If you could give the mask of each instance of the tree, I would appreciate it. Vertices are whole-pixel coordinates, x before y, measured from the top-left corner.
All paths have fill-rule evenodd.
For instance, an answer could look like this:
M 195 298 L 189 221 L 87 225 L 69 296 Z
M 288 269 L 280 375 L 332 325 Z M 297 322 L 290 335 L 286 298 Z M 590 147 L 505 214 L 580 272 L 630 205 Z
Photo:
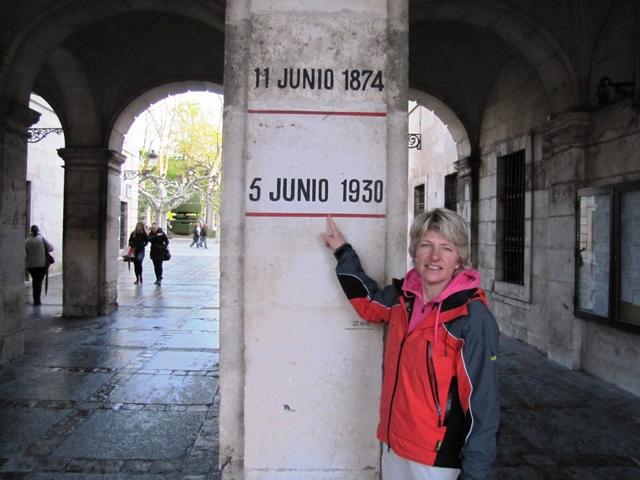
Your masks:
M 222 142 L 221 124 L 215 125 L 198 104 L 180 104 L 177 111 L 178 134 L 175 138 L 174 150 L 183 162 L 175 165 L 180 165 L 197 178 L 194 187 L 196 191 L 205 202 L 207 224 L 213 227 L 213 216 L 219 212 L 220 202 L 221 170 Z M 218 116 L 220 123 L 222 116 Z
M 170 97 L 169 101 L 155 106 L 145 113 L 146 124 L 144 145 L 140 155 L 143 160 L 143 167 L 139 189 L 140 194 L 152 208 L 154 221 L 166 229 L 167 213 L 187 200 L 195 193 L 199 193 L 207 208 L 208 223 L 212 225 L 212 217 L 219 211 L 222 141 L 221 124 L 215 125 L 211 113 L 206 111 L 199 103 L 184 101 L 178 102 L 174 97 Z M 149 169 L 149 149 L 151 144 L 159 144 L 158 164 Z

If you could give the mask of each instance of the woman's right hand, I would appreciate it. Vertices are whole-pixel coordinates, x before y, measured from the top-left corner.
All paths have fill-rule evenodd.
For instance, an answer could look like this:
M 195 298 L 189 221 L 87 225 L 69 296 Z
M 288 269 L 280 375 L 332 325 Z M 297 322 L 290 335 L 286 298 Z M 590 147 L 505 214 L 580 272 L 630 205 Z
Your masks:
M 346 241 L 343 235 L 339 230 L 330 215 L 327 218 L 327 231 L 321 234 L 322 237 L 327 247 L 331 248 L 334 252 L 338 248 L 346 243 Z

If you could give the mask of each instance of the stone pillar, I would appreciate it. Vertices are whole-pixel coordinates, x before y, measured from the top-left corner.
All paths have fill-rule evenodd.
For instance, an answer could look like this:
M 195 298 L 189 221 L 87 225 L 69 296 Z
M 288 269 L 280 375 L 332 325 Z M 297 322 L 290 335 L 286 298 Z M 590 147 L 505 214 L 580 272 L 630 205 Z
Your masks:
M 125 160 L 124 156 L 116 152 L 105 149 L 79 148 L 65 148 L 57 151 L 65 162 L 64 220 L 63 242 L 64 248 L 63 297 L 63 315 L 71 317 L 105 315 L 117 309 L 117 288 L 118 270 L 120 195 L 120 167 Z
M 479 162 L 478 158 L 474 156 L 470 156 L 459 160 L 455 162 L 455 166 L 457 174 L 457 186 L 458 212 L 467 222 L 470 231 L 471 263 L 477 266 L 478 252 L 478 174 Z
M 348 4 L 315 0 L 302 3 L 289 0 L 227 1 L 223 191 L 221 273 L 221 422 L 220 458 L 224 479 L 300 479 L 371 480 L 379 478 L 379 444 L 375 436 L 381 376 L 383 327 L 361 323 L 344 296 L 334 275 L 335 259 L 319 238 L 330 213 L 360 254 L 370 275 L 382 283 L 404 273 L 406 267 L 407 111 L 407 1 L 357 0 Z
M 535 132 L 540 138 L 538 150 L 534 155 L 533 176 L 534 204 L 538 209 L 533 211 L 535 220 L 546 222 L 547 241 L 545 247 L 534 253 L 539 262 L 547 262 L 544 267 L 536 269 L 547 276 L 543 280 L 546 291 L 545 311 L 542 318 L 549 318 L 547 351 L 549 358 L 571 368 L 578 368 L 580 364 L 580 352 L 582 339 L 581 322 L 574 317 L 572 308 L 566 307 L 573 304 L 575 285 L 576 203 L 576 188 L 582 184 L 585 178 L 586 152 L 590 129 L 590 114 L 586 112 L 568 112 L 552 120 Z
M 0 256 L 0 365 L 21 355 L 24 351 L 24 339 L 22 322 L 24 314 L 24 274 L 25 270 L 24 257 L 24 242 L 26 234 L 26 161 L 28 128 L 37 121 L 39 114 L 32 110 L 7 99 L 0 99 Z

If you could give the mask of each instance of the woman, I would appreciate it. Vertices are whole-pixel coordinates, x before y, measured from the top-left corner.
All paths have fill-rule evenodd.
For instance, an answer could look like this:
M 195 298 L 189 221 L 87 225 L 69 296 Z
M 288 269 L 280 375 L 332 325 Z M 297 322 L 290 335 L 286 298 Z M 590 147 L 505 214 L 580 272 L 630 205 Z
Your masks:
M 162 228 L 158 227 L 154 223 L 151 228 L 149 236 L 149 241 L 151 245 L 150 252 L 150 256 L 154 266 L 154 270 L 156 278 L 155 285 L 161 285 L 161 281 L 163 277 L 163 266 L 162 264 L 166 257 L 169 241 L 167 235 L 163 232 Z
M 37 306 L 41 305 L 41 293 L 43 280 L 47 272 L 48 266 L 45 250 L 50 253 L 54 248 L 45 238 L 40 235 L 39 227 L 33 224 L 30 228 L 30 235 L 25 241 L 26 267 L 32 279 L 32 291 L 33 305 Z
M 143 271 L 142 263 L 145 255 L 145 248 L 148 242 L 148 236 L 143 222 L 138 222 L 134 230 L 130 235 L 128 245 L 134 249 L 134 270 L 136 278 L 135 284 L 143 284 L 143 279 L 142 275 Z
M 469 257 L 468 232 L 463 218 L 447 209 L 435 209 L 416 216 L 410 230 L 410 253 L 414 267 L 401 279 L 382 289 L 364 273 L 355 250 L 347 242 L 332 220 L 328 217 L 328 231 L 322 235 L 327 246 L 333 249 L 338 262 L 336 271 L 344 292 L 359 315 L 369 322 L 387 322 L 383 383 L 377 436 L 383 444 L 382 469 L 384 480 L 439 479 L 487 479 L 496 455 L 496 438 L 499 425 L 499 399 L 497 357 L 499 331 L 480 284 L 480 273 L 468 267 Z

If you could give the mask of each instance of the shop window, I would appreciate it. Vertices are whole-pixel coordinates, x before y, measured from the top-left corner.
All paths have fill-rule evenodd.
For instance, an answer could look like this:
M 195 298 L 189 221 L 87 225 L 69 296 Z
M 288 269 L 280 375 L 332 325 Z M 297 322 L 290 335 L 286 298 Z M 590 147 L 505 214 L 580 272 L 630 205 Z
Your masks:
M 637 207 L 640 203 L 640 183 L 633 183 L 579 190 L 578 197 L 576 255 L 576 293 L 575 304 L 577 316 L 602 321 L 620 326 L 640 327 L 640 235 L 640 211 Z

